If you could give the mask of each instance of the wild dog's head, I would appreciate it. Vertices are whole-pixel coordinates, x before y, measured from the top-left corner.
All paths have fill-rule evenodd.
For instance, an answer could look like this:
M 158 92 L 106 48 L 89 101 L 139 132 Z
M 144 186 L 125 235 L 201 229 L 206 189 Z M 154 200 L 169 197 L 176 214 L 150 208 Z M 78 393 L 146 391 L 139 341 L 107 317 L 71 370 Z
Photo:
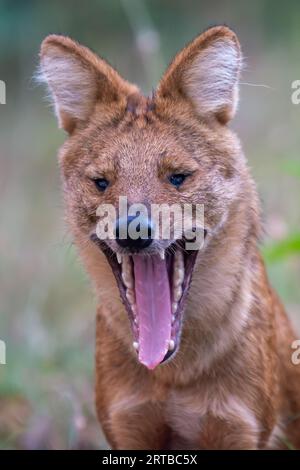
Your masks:
M 136 228 L 144 232 L 137 237 L 129 236 L 129 224 L 137 220 L 135 216 L 121 217 L 119 211 L 119 197 L 126 197 L 128 205 L 142 202 L 149 210 L 152 204 L 203 205 L 205 213 L 205 239 L 203 249 L 221 228 L 240 187 L 240 173 L 244 163 L 240 156 L 239 142 L 226 125 L 235 114 L 238 97 L 238 82 L 241 64 L 240 46 L 234 33 L 226 27 L 214 27 L 199 36 L 177 55 L 162 78 L 152 98 L 142 96 L 137 87 L 122 79 L 114 69 L 91 51 L 66 37 L 51 35 L 44 40 L 41 50 L 41 72 L 51 91 L 59 124 L 70 136 L 60 152 L 60 159 L 68 217 L 74 234 L 82 240 L 95 243 L 103 250 L 114 274 L 131 323 L 134 340 L 140 362 L 151 369 L 172 355 L 179 345 L 184 307 L 196 259 L 202 251 L 185 249 L 182 233 L 177 232 L 175 216 L 171 214 L 172 235 L 167 239 L 153 240 L 151 211 L 147 217 L 140 218 Z M 113 233 L 118 238 L 111 240 L 100 240 L 97 235 L 98 207 L 108 203 L 117 210 Z M 190 229 L 199 229 L 193 217 Z

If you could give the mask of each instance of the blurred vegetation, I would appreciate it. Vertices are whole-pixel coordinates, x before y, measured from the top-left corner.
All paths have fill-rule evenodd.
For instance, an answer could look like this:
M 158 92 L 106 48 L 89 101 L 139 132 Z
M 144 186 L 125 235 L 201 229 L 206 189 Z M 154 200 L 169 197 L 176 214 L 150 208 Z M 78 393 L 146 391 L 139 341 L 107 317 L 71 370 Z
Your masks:
M 38 62 L 39 44 L 48 33 L 59 33 L 69 35 L 106 57 L 127 79 L 137 82 L 145 92 L 149 92 L 176 51 L 201 31 L 211 25 L 225 23 L 234 28 L 241 40 L 245 57 L 245 68 L 242 80 L 240 110 L 233 124 L 241 138 L 262 199 L 266 235 L 263 250 L 271 280 L 283 299 L 292 318 L 300 326 L 299 252 L 300 248 L 299 222 L 300 182 L 299 131 L 300 106 L 291 103 L 291 82 L 299 78 L 300 6 L 298 0 L 290 0 L 287 5 L 278 0 L 229 1 L 169 0 L 62 1 L 42 2 L 35 0 L 0 1 L 0 78 L 7 84 L 7 105 L 0 105 L 0 294 L 1 298 L 0 336 L 7 344 L 7 366 L 0 366 L 0 448 L 99 448 L 106 445 L 96 421 L 93 403 L 94 301 L 86 279 L 63 223 L 59 178 L 55 155 L 65 136 L 57 130 L 55 119 L 44 98 L 45 92 L 36 87 L 32 78 Z

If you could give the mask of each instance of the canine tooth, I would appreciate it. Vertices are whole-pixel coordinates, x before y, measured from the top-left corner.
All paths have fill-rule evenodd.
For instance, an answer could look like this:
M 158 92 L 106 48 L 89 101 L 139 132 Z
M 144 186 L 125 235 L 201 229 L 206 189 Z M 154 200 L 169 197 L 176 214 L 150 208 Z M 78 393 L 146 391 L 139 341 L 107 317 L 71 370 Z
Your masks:
M 130 261 L 128 256 L 124 255 L 122 257 L 122 278 L 124 283 L 127 288 L 132 289 L 134 284 L 132 270 L 132 266 L 131 261 Z
M 132 276 L 131 275 L 129 272 L 124 272 L 123 270 L 122 274 L 122 278 L 124 283 L 126 287 L 132 289 L 134 285 Z
M 178 249 L 175 253 L 174 261 L 173 280 L 173 287 L 177 287 L 181 285 L 184 279 L 185 272 L 184 267 L 184 261 L 182 252 Z
M 184 269 L 175 267 L 173 275 L 173 283 L 174 287 L 177 287 L 181 285 L 184 279 Z
M 183 268 L 184 270 L 184 263 L 183 254 L 181 250 L 176 250 L 174 260 L 175 267 L 179 268 Z
M 172 313 L 175 314 L 177 310 L 178 304 L 177 302 L 173 302 L 172 305 Z
M 180 299 L 182 295 L 182 289 L 181 285 L 179 286 L 175 289 L 173 293 L 175 303 L 176 301 L 177 303 Z
M 159 252 L 160 257 L 163 261 L 165 258 L 165 252 L 162 248 Z
M 173 351 L 175 348 L 175 344 L 174 340 L 169 340 L 168 350 L 171 351 Z
M 116 254 L 118 263 L 121 264 L 122 262 L 122 255 L 121 254 L 117 252 Z
M 139 343 L 137 342 L 133 342 L 133 348 L 136 350 L 140 349 L 139 348 Z
M 135 304 L 135 295 L 133 289 L 127 289 L 126 292 L 126 297 L 129 302 L 131 305 Z
M 124 271 L 128 271 L 130 270 L 131 272 L 131 263 L 129 259 L 129 256 L 127 255 L 122 255 L 122 270 Z

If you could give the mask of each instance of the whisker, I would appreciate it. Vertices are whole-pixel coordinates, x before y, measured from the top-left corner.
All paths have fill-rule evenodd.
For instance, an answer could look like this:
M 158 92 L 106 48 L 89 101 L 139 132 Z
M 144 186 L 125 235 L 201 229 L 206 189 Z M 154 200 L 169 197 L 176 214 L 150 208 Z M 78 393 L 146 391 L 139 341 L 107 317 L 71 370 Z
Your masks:
M 241 82 L 238 84 L 243 85 L 255 87 L 259 87 L 269 89 L 275 91 L 276 89 L 268 85 L 264 84 L 258 84 L 247 82 Z

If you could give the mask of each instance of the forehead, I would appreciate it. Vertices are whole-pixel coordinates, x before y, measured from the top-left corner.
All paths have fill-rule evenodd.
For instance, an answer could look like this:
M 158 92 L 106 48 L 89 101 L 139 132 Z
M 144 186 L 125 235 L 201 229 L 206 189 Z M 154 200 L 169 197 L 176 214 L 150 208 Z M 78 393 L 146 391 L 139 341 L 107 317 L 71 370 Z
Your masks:
M 111 129 L 104 133 L 101 130 L 92 136 L 87 150 L 88 155 L 95 165 L 112 167 L 114 171 L 117 170 L 124 171 L 128 169 L 132 170 L 142 163 L 151 166 L 155 162 L 159 162 L 164 155 L 167 146 L 161 137 L 161 135 L 149 128 L 137 129 L 134 126 L 129 130 Z
M 97 118 L 92 122 L 87 135 L 84 147 L 87 153 L 92 156 L 95 163 L 104 164 L 108 162 L 112 164 L 117 163 L 118 168 L 124 169 L 142 164 L 153 168 L 153 163 L 162 164 L 171 157 L 182 160 L 195 159 L 199 153 L 199 139 L 204 145 L 205 139 L 200 126 L 196 129 L 192 122 L 186 123 L 174 114 L 172 120 L 159 112 L 147 101 L 136 106 L 131 103 L 123 110 L 107 118 L 106 122 L 98 122 Z M 194 139 L 197 134 L 198 139 Z
M 93 154 L 92 167 L 108 175 L 121 176 L 128 181 L 134 180 L 139 177 L 150 179 L 153 175 L 160 174 L 165 174 L 169 172 L 192 172 L 198 169 L 197 159 L 185 149 L 183 145 L 173 136 L 166 132 L 148 126 L 142 128 L 133 128 L 127 132 L 117 133 L 110 138 L 106 135 L 106 141 L 105 145 L 99 145 L 99 140 L 93 150 Z

